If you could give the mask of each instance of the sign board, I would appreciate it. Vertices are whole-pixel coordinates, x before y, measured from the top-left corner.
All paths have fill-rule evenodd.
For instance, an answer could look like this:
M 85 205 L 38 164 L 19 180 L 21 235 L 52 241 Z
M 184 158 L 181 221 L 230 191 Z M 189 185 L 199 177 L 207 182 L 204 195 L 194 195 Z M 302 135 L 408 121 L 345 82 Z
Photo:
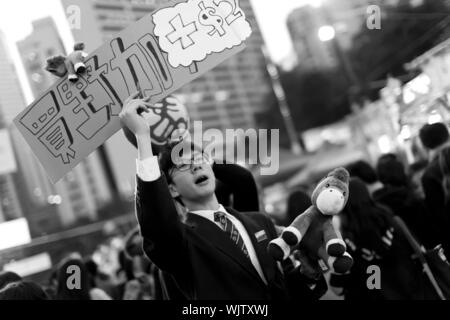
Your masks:
M 166 7 L 144 17 L 120 33 L 116 37 L 93 52 L 87 57 L 85 63 L 87 71 L 79 77 L 79 81 L 72 83 L 67 78 L 61 79 L 15 118 L 15 124 L 47 172 L 52 181 L 56 182 L 121 128 L 119 116 L 124 100 L 140 88 L 144 95 L 151 98 L 150 102 L 154 104 L 182 86 L 198 77 L 233 55 L 245 48 L 243 41 L 251 35 L 251 29 L 237 0 L 197 0 L 181 1 L 173 1 Z M 169 108 L 155 108 L 152 112 L 170 122 L 171 118 Z
M 16 163 L 12 146 L 9 133 L 6 129 L 0 129 L 0 175 L 15 172 L 17 169 Z
M 2 250 L 22 245 L 27 244 L 31 242 L 31 237 L 29 229 L 27 220 L 24 218 L 17 219 L 1 223 L 0 224 L 0 250 Z
M 3 266 L 3 271 L 8 271 L 17 273 L 19 276 L 24 277 L 34 274 L 49 270 L 52 268 L 52 264 L 50 255 L 46 252 L 35 255 L 20 260 L 14 261 L 8 263 Z

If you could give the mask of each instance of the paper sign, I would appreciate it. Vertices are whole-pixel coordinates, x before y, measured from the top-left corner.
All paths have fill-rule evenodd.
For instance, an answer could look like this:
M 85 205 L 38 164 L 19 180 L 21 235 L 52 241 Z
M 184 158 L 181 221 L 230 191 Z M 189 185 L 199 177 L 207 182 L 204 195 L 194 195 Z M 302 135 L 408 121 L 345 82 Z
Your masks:
M 8 271 L 17 273 L 19 276 L 24 277 L 42 272 L 48 270 L 52 269 L 52 264 L 50 255 L 46 252 L 38 254 L 16 261 L 13 261 L 4 265 L 3 271 Z
M 52 181 L 56 182 L 121 128 L 120 121 L 118 117 L 124 100 L 137 90 L 137 83 L 144 95 L 151 97 L 150 102 L 154 104 L 182 86 L 198 77 L 245 48 L 243 41 L 251 32 L 243 12 L 238 5 L 238 1 L 200 0 L 183 1 L 172 1 L 170 5 L 146 16 L 120 33 L 113 39 L 90 54 L 85 61 L 87 70 L 74 84 L 66 78 L 60 80 L 14 119 L 15 124 L 47 172 Z M 202 15 L 215 18 L 217 25 L 207 27 Z M 164 114 L 170 122 L 170 113 L 155 110 L 155 114 Z M 203 48 L 206 36 L 210 45 Z M 245 25 L 244 32 L 235 27 Z M 224 43 L 220 46 L 221 39 L 225 39 Z
M 27 244 L 31 242 L 31 237 L 27 220 L 24 218 L 18 218 L 20 219 L 11 220 L 6 222 L 0 223 L 0 251 L 6 249 Z

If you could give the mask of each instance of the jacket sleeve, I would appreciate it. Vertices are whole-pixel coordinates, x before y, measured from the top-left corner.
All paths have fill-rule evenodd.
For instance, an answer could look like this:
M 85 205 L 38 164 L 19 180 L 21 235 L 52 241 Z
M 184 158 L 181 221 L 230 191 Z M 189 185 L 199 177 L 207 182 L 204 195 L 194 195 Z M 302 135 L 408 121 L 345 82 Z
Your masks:
M 136 212 L 143 240 L 143 249 L 147 256 L 161 269 L 170 273 L 174 274 L 185 271 L 188 262 L 187 245 L 184 226 L 181 222 L 176 208 L 172 198 L 164 174 L 158 179 L 151 182 L 146 182 L 142 180 L 137 176 L 136 205 Z
M 214 163 L 212 168 L 217 179 L 226 186 L 226 189 L 230 191 L 233 196 L 233 208 L 240 212 L 259 212 L 259 200 L 257 186 L 252 173 L 247 169 L 241 166 L 235 164 L 227 163 L 220 164 Z M 220 195 L 218 195 L 219 199 Z

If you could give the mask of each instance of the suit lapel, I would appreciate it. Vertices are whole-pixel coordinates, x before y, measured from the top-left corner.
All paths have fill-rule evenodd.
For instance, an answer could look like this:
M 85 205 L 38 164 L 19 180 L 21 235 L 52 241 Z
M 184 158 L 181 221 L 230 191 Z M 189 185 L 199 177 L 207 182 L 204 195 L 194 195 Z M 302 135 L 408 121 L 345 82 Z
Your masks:
M 204 238 L 205 242 L 213 246 L 219 250 L 237 263 L 247 272 L 262 282 L 260 277 L 250 260 L 243 253 L 229 238 L 226 233 L 221 230 L 218 226 L 209 220 L 198 215 L 189 213 L 188 215 L 187 224 L 196 229 L 198 235 Z
M 261 227 L 266 232 L 265 228 L 260 225 L 255 224 L 254 222 L 243 214 L 240 213 L 231 208 L 226 208 L 227 211 L 241 221 L 247 231 L 253 245 L 255 251 L 262 270 L 265 276 L 267 281 L 270 282 L 272 278 L 273 280 L 274 274 L 273 262 L 268 255 L 266 250 L 268 243 L 269 239 L 258 242 L 256 238 L 255 233 L 261 231 Z

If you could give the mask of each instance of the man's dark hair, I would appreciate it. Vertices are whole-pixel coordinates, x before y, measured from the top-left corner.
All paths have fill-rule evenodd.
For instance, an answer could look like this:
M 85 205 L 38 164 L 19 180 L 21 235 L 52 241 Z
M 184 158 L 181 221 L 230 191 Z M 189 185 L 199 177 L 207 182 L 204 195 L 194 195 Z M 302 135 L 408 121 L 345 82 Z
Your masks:
M 380 181 L 385 185 L 390 185 L 399 187 L 403 186 L 407 186 L 408 180 L 403 163 L 394 157 L 388 157 L 380 157 L 377 164 L 377 173 Z
M 49 296 L 46 293 L 40 286 L 33 282 L 23 281 L 14 282 L 10 283 L 0 290 L 0 300 L 49 300 Z
M 7 271 L 3 271 L 1 272 L 0 273 L 0 289 L 1 289 L 10 283 L 15 282 L 23 280 L 22 279 L 19 275 L 13 272 Z
M 435 123 L 433 124 L 427 124 L 423 126 L 420 130 L 419 135 L 421 141 L 424 147 L 431 150 L 436 148 L 447 142 L 449 139 L 449 133 L 448 129 L 446 125 L 442 123 Z

